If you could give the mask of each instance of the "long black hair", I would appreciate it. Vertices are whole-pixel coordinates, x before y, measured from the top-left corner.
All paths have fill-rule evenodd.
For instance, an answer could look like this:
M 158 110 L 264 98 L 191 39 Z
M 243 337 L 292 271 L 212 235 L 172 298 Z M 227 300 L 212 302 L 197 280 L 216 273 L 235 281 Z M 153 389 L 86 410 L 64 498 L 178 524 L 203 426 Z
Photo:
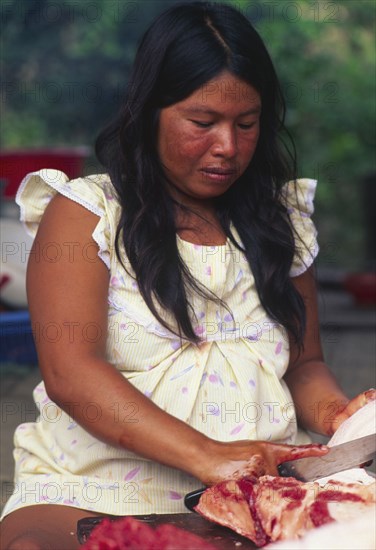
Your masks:
M 260 135 L 256 150 L 248 168 L 226 193 L 216 200 L 217 216 L 225 233 L 235 245 L 243 250 L 252 271 L 261 303 L 268 314 L 290 332 L 301 348 L 305 329 L 305 307 L 301 297 L 290 280 L 289 273 L 295 252 L 294 235 L 286 210 L 279 197 L 282 184 L 295 177 L 295 148 L 283 145 L 285 106 L 274 67 L 263 41 L 247 19 L 230 5 L 205 2 L 190 2 L 172 6 L 156 18 L 145 34 L 139 46 L 122 108 L 118 116 L 99 136 L 96 143 L 96 155 L 107 170 L 118 195 L 122 213 L 117 230 L 116 253 L 124 265 L 119 245 L 122 241 L 143 299 L 160 323 L 179 335 L 197 343 L 199 339 L 192 326 L 192 309 L 186 290 L 193 290 L 210 299 L 221 301 L 194 279 L 181 257 L 177 246 L 174 202 L 167 188 L 165 175 L 158 157 L 156 143 L 160 110 L 184 99 L 225 70 L 253 86 L 261 97 Z M 176 327 L 168 326 L 156 307 L 155 300 L 176 319 Z M 232 223 L 242 241 L 238 244 L 231 232 Z

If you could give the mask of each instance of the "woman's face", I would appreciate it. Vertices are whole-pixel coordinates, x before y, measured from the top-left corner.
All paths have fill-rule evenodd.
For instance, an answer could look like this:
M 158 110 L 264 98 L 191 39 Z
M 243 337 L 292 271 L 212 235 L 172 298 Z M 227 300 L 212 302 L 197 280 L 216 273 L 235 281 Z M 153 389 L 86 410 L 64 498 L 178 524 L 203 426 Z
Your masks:
M 244 173 L 252 158 L 257 145 L 259 134 L 259 121 L 261 110 L 261 100 L 257 91 L 249 84 L 226 71 L 204 85 L 184 100 L 161 110 L 158 131 L 158 154 L 166 175 L 171 185 L 170 190 L 174 197 L 184 204 L 191 205 L 207 201 L 223 194 Z

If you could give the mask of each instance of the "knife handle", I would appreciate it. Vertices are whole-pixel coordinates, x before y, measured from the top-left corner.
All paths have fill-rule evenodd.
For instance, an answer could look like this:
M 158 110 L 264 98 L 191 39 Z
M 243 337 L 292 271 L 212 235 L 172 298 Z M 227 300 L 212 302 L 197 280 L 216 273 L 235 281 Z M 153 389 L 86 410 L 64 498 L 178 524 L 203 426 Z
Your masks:
M 201 496 L 207 488 L 208 487 L 202 487 L 204 488 L 197 489 L 185 495 L 184 499 L 184 503 L 185 505 L 189 510 L 195 512 L 194 507 L 198 505 Z
M 294 466 L 294 462 L 292 461 L 287 461 L 282 463 L 277 466 L 279 476 L 284 477 L 293 477 L 299 480 L 304 481 L 304 478 L 299 475 Z

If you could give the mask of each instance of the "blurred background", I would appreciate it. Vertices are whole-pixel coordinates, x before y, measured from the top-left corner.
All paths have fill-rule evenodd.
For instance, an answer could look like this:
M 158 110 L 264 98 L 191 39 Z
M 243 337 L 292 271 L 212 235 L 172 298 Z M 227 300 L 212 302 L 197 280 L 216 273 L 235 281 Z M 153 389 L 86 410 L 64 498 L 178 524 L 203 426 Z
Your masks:
M 40 378 L 27 308 L 24 278 L 31 241 L 23 232 L 14 198 L 21 179 L 27 172 L 41 168 L 59 168 L 72 177 L 102 171 L 93 154 L 93 145 L 98 132 L 119 107 L 139 39 L 153 18 L 176 1 L 172 0 L 7 0 L 2 3 L 2 54 L 0 179 L 2 199 L 0 215 L 2 245 L 0 319 L 0 363 L 2 410 L 1 482 L 3 501 L 11 488 L 13 462 L 11 456 L 13 430 L 18 423 L 33 420 L 36 414 L 30 392 Z M 326 358 L 351 396 L 375 384 L 375 302 L 375 182 L 376 172 L 375 149 L 375 17 L 376 3 L 372 0 L 277 0 L 228 0 L 249 18 L 264 39 L 274 61 L 287 102 L 287 125 L 295 140 L 298 156 L 299 175 L 319 180 L 315 217 L 321 250 L 317 263 L 320 286 L 321 333 Z
M 252 22 L 266 42 L 281 80 L 287 103 L 287 124 L 296 141 L 299 163 L 299 174 L 319 180 L 315 218 L 320 230 L 321 252 L 318 265 L 329 268 L 339 267 L 351 270 L 370 268 L 374 257 L 374 246 L 371 207 L 374 196 L 376 167 L 375 160 L 375 4 L 374 0 L 298 1 L 235 0 L 227 2 L 239 8 Z M 116 111 L 120 103 L 138 41 L 152 19 L 166 7 L 177 2 L 170 0 L 79 0 L 7 0 L 2 6 L 3 28 L 3 69 L 1 144 L 3 150 L 83 146 L 88 148 L 84 171 L 92 172 L 98 169 L 91 153 L 96 134 Z

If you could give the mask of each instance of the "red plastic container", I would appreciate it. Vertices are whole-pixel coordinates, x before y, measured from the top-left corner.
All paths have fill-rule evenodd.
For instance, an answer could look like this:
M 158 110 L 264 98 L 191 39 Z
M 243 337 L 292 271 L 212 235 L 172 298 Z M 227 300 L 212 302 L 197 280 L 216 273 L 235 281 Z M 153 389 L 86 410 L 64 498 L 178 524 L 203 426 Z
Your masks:
M 65 172 L 70 179 L 77 177 L 82 176 L 84 160 L 89 156 L 89 148 L 85 147 L 78 147 L 76 148 L 38 149 L 6 151 L 0 153 L 0 178 L 5 182 L 2 194 L 3 198 L 14 198 L 22 180 L 27 173 L 46 168 L 56 169 Z
M 353 273 L 346 276 L 343 283 L 345 288 L 353 297 L 357 305 L 364 306 L 376 306 L 376 273 L 372 272 L 360 272 L 358 273 Z

